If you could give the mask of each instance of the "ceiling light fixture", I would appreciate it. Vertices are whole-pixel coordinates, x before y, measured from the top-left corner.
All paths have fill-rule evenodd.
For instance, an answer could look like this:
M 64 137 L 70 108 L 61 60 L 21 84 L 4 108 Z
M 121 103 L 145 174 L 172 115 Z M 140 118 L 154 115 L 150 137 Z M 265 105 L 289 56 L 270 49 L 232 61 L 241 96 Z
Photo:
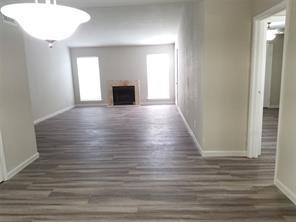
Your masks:
M 44 40 L 48 42 L 51 48 L 55 42 L 61 40 L 68 38 L 73 35 L 76 30 L 80 25 L 89 21 L 91 16 L 87 13 L 81 10 L 67 6 L 57 5 L 56 0 L 45 0 L 45 3 L 41 3 L 37 0 L 35 0 L 35 3 L 28 3 L 12 4 L 1 7 L 1 12 L 6 16 L 11 18 L 17 21 L 22 28 L 30 35 L 38 39 Z
M 276 38 L 277 30 L 271 28 L 271 22 L 268 22 L 267 33 L 267 41 L 272 41 Z
M 276 38 L 277 32 L 277 30 L 268 30 L 267 33 L 267 41 L 272 41 Z

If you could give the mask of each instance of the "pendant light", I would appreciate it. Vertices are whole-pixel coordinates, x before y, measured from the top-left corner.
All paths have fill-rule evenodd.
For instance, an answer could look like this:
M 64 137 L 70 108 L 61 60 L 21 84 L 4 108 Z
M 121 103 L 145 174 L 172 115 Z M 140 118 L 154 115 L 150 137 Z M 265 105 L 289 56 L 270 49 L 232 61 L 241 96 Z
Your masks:
M 267 41 L 272 41 L 276 38 L 277 30 L 272 29 L 271 26 L 271 22 L 268 22 L 267 33 Z
M 91 16 L 87 13 L 81 10 L 67 6 L 57 5 L 56 0 L 47 0 L 43 3 L 39 3 L 39 1 L 35 0 L 35 3 L 28 3 L 12 4 L 1 7 L 1 12 L 6 16 L 13 19 L 30 35 L 38 39 L 44 40 L 48 42 L 50 47 L 57 41 L 66 39 L 73 35 L 76 30 L 80 25 L 89 21 Z

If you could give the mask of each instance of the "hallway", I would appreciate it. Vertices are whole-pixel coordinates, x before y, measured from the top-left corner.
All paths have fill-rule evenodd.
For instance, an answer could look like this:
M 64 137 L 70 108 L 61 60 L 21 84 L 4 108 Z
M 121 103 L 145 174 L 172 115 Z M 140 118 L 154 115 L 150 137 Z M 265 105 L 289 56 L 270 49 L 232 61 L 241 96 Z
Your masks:
M 278 125 L 279 109 L 264 109 L 263 116 L 263 123 L 262 142 L 262 157 L 267 158 L 273 158 L 275 163 L 276 151 L 277 141 Z
M 243 158 L 216 158 L 202 159 L 175 106 L 143 106 L 138 107 L 104 108 L 77 108 L 42 123 L 36 126 L 38 147 L 40 158 L 10 181 L 0 185 L 0 222 L 57 221 L 61 222 L 138 221 L 196 222 L 200 221 L 211 222 L 289 222 L 296 221 L 296 207 L 273 186 L 274 166 L 274 157 L 266 150 L 262 158 L 254 160 Z

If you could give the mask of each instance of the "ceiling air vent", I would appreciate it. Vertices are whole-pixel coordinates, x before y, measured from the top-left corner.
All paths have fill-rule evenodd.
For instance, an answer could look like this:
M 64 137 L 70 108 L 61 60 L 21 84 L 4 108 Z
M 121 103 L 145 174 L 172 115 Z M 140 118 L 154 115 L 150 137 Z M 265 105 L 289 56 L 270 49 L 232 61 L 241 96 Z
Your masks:
M 13 25 L 17 25 L 17 22 L 15 20 L 8 17 L 2 14 L 2 18 L 5 23 Z

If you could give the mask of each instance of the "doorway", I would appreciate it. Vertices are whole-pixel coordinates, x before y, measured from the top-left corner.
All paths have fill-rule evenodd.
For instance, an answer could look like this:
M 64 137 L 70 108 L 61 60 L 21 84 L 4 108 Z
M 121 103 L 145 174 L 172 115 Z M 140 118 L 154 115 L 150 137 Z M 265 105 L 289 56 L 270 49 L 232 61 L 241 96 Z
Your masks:
M 283 45 L 286 7 L 286 3 L 284 2 L 255 17 L 254 20 L 252 59 L 251 81 L 250 88 L 249 122 L 248 135 L 248 158 L 257 158 L 262 155 L 262 152 L 267 153 L 273 153 L 275 158 L 276 153 L 278 118 L 281 79 L 283 55 L 283 50 L 279 53 L 278 45 L 281 40 Z M 276 53 L 281 54 L 281 56 L 275 57 Z
M 278 122 L 280 102 L 281 86 L 283 59 L 284 40 L 285 34 L 285 25 L 286 11 L 283 11 L 267 19 L 268 20 L 267 41 L 267 47 L 265 81 L 264 99 L 263 120 L 262 135 L 261 156 L 274 159 L 275 161 L 277 140 L 278 128 Z

